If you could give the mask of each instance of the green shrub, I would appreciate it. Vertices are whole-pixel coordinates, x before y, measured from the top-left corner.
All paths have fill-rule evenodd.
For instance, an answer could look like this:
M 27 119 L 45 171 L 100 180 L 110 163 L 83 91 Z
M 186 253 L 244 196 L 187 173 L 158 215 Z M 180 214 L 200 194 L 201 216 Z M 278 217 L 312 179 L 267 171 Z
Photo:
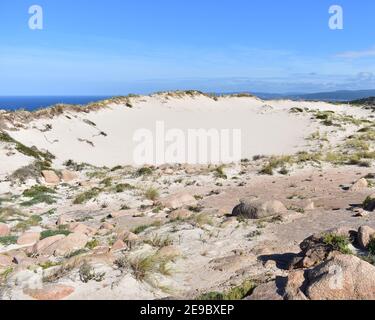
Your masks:
M 347 237 L 335 234 L 326 234 L 323 238 L 323 243 L 331 247 L 332 250 L 335 250 L 340 252 L 344 254 L 350 254 L 352 253 L 348 246 L 350 243 L 349 239 Z

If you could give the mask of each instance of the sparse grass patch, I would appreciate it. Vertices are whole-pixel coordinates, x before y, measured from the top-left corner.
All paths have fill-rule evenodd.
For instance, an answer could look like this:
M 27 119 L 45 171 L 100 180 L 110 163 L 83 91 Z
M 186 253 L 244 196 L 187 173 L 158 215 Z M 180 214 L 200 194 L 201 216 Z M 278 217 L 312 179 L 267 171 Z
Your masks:
M 22 202 L 20 206 L 29 206 L 41 203 L 52 204 L 56 203 L 56 198 L 54 195 L 56 194 L 55 190 L 52 189 L 45 186 L 37 185 L 34 186 L 28 189 L 23 192 L 23 196 L 26 197 L 31 198 L 31 200 Z
M 108 177 L 104 179 L 99 183 L 102 185 L 103 185 L 108 188 L 109 187 L 111 187 L 112 183 L 112 178 L 110 177 Z
M 225 167 L 226 166 L 222 165 L 220 166 L 215 168 L 214 175 L 216 178 L 223 179 L 227 179 L 227 176 L 224 171 Z
M 99 188 L 94 188 L 78 195 L 77 195 L 73 202 L 73 204 L 81 204 L 85 203 L 90 200 L 98 196 L 103 190 Z
M 42 219 L 40 216 L 36 215 L 32 215 L 26 220 L 19 222 L 14 228 L 14 230 L 19 231 L 25 231 L 31 227 L 34 226 L 38 226 L 42 220 Z
M 13 138 L 7 133 L 3 131 L 0 131 L 0 141 L 1 141 L 14 144 L 16 150 L 21 153 L 25 155 L 36 159 L 37 160 L 44 160 L 49 162 L 49 163 L 55 158 L 51 153 L 47 152 L 43 152 L 39 150 L 35 147 L 28 147 Z
M 274 156 L 269 159 L 269 160 L 262 168 L 259 173 L 267 175 L 273 175 L 275 169 L 279 168 L 284 167 L 293 163 L 293 157 L 291 156 Z
M 24 216 L 24 213 L 21 211 L 13 207 L 4 207 L 0 208 L 0 221 L 4 221 L 4 223 L 7 219 L 16 217 L 17 216 Z
M 166 246 L 173 245 L 173 240 L 168 236 L 163 236 L 155 234 L 152 237 L 145 240 L 143 241 L 146 243 L 154 247 L 156 247 L 161 248 Z
M 212 226 L 214 224 L 211 216 L 205 213 L 200 213 L 202 214 L 196 214 L 191 217 L 190 220 L 192 223 L 198 225 L 199 227 L 203 227 L 205 225 L 210 225 Z
M 71 232 L 68 230 L 62 229 L 58 229 L 60 230 L 48 230 L 42 231 L 40 236 L 40 240 L 57 235 L 64 235 L 66 236 L 70 234 Z
M 91 265 L 85 261 L 81 266 L 79 269 L 79 275 L 80 279 L 83 283 L 87 283 L 92 280 L 97 281 L 95 282 L 100 282 L 104 279 L 105 273 L 97 273 Z
M 137 227 L 132 230 L 133 233 L 137 234 L 141 233 L 146 230 L 153 227 L 157 227 L 161 226 L 162 222 L 158 220 L 150 224 L 145 225 L 141 225 Z
M 168 266 L 168 263 L 172 261 L 173 257 L 160 256 L 156 254 L 152 254 L 147 256 L 141 256 L 135 257 L 128 259 L 128 264 L 132 270 L 135 278 L 139 281 L 147 281 L 152 282 L 152 277 L 155 273 L 159 273 L 168 276 L 171 274 L 171 270 Z
M 144 195 L 146 199 L 154 201 L 158 199 L 159 197 L 159 191 L 155 188 L 151 187 L 149 188 L 145 191 Z
M 128 190 L 134 190 L 135 188 L 135 187 L 127 183 L 123 184 L 118 184 L 114 187 L 114 191 L 117 193 L 121 193 Z
M 99 246 L 100 244 L 99 240 L 95 239 L 94 239 L 90 241 L 86 244 L 86 249 L 87 247 L 90 251 L 91 250 Z
M 153 171 L 150 167 L 141 167 L 143 168 L 139 168 L 135 173 L 136 178 L 137 177 L 146 176 L 152 175 Z
M 255 288 L 256 286 L 254 282 L 250 280 L 246 280 L 240 285 L 229 290 L 225 292 L 211 292 L 201 295 L 195 299 L 198 300 L 222 300 L 220 301 L 229 300 L 241 300 L 250 295 Z

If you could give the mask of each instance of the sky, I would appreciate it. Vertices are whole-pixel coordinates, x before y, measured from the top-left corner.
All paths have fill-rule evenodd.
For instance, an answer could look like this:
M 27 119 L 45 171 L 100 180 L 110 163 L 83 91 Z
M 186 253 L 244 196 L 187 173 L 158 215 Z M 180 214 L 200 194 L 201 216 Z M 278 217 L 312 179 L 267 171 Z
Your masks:
M 371 0 L 196 0 L 90 0 L 0 0 L 0 95 L 122 95 L 130 93 L 147 93 L 166 90 L 195 89 L 210 92 L 235 92 L 240 91 L 281 93 L 314 92 L 340 90 L 375 89 L 375 1 Z M 43 10 L 43 30 L 33 30 L 29 28 L 29 7 L 38 4 Z M 329 8 L 333 5 L 340 5 L 343 10 L 343 30 L 333 30 L 329 26 Z

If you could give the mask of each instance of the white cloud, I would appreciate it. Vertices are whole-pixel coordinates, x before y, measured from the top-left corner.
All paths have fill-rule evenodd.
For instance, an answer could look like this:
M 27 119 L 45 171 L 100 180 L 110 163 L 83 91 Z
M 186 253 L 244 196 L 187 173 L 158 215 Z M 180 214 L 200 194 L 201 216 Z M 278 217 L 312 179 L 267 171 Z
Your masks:
M 336 57 L 343 58 L 353 59 L 369 57 L 374 57 L 375 55 L 375 48 L 371 48 L 371 49 L 359 51 L 349 51 L 340 53 L 336 55 Z

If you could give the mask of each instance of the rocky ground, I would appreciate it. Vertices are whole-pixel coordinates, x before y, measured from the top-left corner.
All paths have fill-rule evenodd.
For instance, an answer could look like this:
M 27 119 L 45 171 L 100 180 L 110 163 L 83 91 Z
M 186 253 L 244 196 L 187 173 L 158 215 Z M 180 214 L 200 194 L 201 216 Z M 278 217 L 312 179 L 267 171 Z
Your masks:
M 375 207 L 375 174 L 373 167 L 375 134 L 371 110 L 358 107 L 360 116 L 332 112 L 293 108 L 289 112 L 294 115 L 308 117 L 320 130 L 306 136 L 303 151 L 283 156 L 256 156 L 236 164 L 216 165 L 170 165 L 135 167 L 130 166 L 100 167 L 67 159 L 63 165 L 57 166 L 51 153 L 22 143 L 12 137 L 12 129 L 1 130 L 1 140 L 4 157 L 11 159 L 16 155 L 35 159 L 15 169 L 13 164 L 0 182 L 0 299 L 246 299 L 375 299 L 375 218 L 373 214 Z

